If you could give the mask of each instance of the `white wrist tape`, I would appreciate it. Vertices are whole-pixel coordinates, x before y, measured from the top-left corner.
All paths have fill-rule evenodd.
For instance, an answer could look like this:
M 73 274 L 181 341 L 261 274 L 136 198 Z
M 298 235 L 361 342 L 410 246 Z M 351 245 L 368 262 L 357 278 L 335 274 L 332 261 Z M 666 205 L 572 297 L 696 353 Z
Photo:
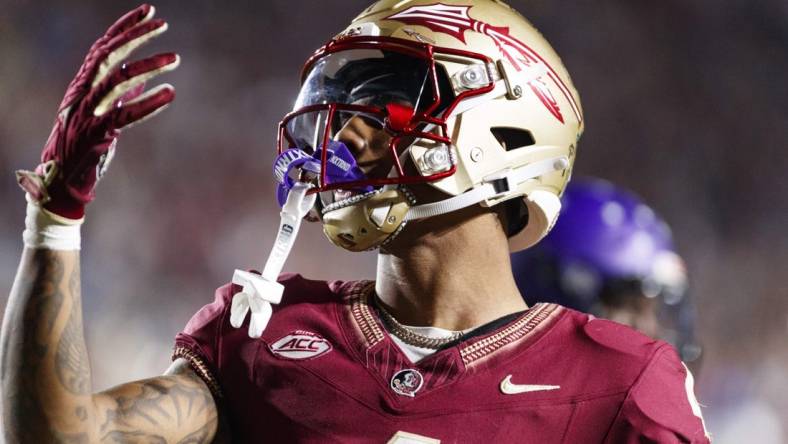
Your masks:
M 23 240 L 25 247 L 36 249 L 65 250 L 80 250 L 81 244 L 80 228 L 85 218 L 75 220 L 65 218 L 52 213 L 42 208 L 37 204 L 28 199 L 25 222 L 25 229 L 23 233 Z

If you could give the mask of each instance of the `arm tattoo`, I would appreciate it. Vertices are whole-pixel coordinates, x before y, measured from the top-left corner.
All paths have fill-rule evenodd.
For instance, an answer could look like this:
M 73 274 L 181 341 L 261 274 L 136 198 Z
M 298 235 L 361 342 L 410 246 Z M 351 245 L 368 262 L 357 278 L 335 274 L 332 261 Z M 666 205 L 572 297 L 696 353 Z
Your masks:
M 90 393 L 90 371 L 87 352 L 84 342 L 80 298 L 79 264 L 77 263 L 69 281 L 69 288 L 72 298 L 72 302 L 67 321 L 58 344 L 55 356 L 55 367 L 59 381 L 66 390 L 77 395 L 85 395 Z
M 213 398 L 208 388 L 202 380 L 187 367 L 183 366 L 178 373 L 126 384 L 101 394 L 105 401 L 101 403 L 99 415 L 104 418 L 100 431 L 101 443 L 128 442 L 209 443 L 214 436 L 218 423 L 218 412 Z M 167 430 L 178 430 L 177 436 L 161 434 Z
M 2 329 L 2 359 L 0 363 L 2 386 L 4 432 L 7 442 L 110 443 L 208 443 L 217 435 L 218 409 L 207 386 L 186 365 L 174 374 L 126 384 L 102 393 L 92 394 L 90 367 L 83 334 L 78 252 L 53 251 L 44 249 L 25 249 L 7 306 Z
M 70 288 L 64 288 L 64 281 L 79 281 L 78 258 L 76 252 L 60 252 L 39 249 L 25 251 L 9 301 L 3 323 L 2 358 L 2 373 L 5 431 L 10 441 L 37 442 L 46 441 L 73 442 L 85 442 L 88 436 L 71 430 L 64 432 L 53 429 L 47 419 L 48 401 L 55 393 L 47 392 L 46 383 L 53 379 L 51 374 L 52 344 L 57 340 L 63 328 L 59 320 L 66 304 L 70 308 L 74 304 Z M 86 368 L 88 381 L 90 370 Z
M 112 444 L 165 444 L 167 443 L 166 439 L 160 436 L 152 436 L 143 432 L 135 431 L 124 432 L 120 431 L 114 431 L 107 434 L 101 441 L 101 443 Z
M 33 260 L 42 267 L 39 280 L 29 274 L 22 275 L 24 282 L 23 287 L 32 287 L 30 294 L 37 295 L 30 303 L 29 309 L 25 311 L 25 321 L 37 322 L 39 316 L 45 327 L 45 333 L 51 333 L 55 325 L 56 318 L 63 304 L 64 295 L 60 288 L 65 276 L 65 266 L 63 258 L 50 250 L 35 250 Z M 49 344 L 45 341 L 39 344 L 44 348 Z M 79 271 L 77 269 L 77 280 Z

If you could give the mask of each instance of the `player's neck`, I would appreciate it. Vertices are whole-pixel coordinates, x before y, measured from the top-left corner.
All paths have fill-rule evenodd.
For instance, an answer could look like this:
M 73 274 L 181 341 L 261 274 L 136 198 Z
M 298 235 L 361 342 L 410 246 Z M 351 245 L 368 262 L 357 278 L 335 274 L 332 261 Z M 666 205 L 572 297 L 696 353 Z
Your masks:
M 463 330 L 481 325 L 511 313 L 527 309 L 512 276 L 507 241 L 497 216 L 491 212 L 477 207 L 466 211 L 429 219 L 409 227 L 395 243 L 382 251 L 378 258 L 376 291 L 391 313 L 403 324 L 435 326 L 451 330 Z

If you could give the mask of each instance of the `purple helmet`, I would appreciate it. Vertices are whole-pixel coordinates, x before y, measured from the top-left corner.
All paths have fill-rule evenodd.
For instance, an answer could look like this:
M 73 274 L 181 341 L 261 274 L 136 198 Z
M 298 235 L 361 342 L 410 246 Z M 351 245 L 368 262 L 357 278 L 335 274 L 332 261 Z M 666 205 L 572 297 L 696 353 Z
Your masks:
M 637 296 L 656 301 L 659 337 L 673 343 L 687 361 L 696 359 L 700 351 L 693 339 L 694 311 L 687 295 L 686 271 L 682 261 L 675 251 L 669 227 L 652 209 L 633 194 L 601 179 L 573 179 L 562 196 L 562 211 L 555 226 L 545 239 L 531 249 L 511 255 L 515 279 L 521 292 L 529 304 L 537 302 L 553 302 L 601 316 L 605 313 L 604 307 L 620 304 Z

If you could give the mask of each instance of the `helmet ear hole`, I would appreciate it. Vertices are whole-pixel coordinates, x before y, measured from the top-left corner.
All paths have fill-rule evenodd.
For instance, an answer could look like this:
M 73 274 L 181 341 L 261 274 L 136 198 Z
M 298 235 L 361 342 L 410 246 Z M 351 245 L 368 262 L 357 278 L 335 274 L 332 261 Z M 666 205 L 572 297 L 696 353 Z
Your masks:
M 537 243 L 549 232 L 556 220 L 561 208 L 561 201 L 557 195 L 549 191 L 538 189 L 532 191 L 522 199 L 528 207 L 528 223 L 520 232 L 515 234 L 509 238 L 510 251 L 515 252 L 528 248 Z
M 502 203 L 506 220 L 507 237 L 510 237 L 522 231 L 528 223 L 529 216 L 528 212 L 528 208 L 525 202 L 522 198 L 517 198 L 508 200 Z
M 503 127 L 493 127 L 489 129 L 493 135 L 503 148 L 507 151 L 535 144 L 535 140 L 531 132 L 527 130 L 519 128 Z

